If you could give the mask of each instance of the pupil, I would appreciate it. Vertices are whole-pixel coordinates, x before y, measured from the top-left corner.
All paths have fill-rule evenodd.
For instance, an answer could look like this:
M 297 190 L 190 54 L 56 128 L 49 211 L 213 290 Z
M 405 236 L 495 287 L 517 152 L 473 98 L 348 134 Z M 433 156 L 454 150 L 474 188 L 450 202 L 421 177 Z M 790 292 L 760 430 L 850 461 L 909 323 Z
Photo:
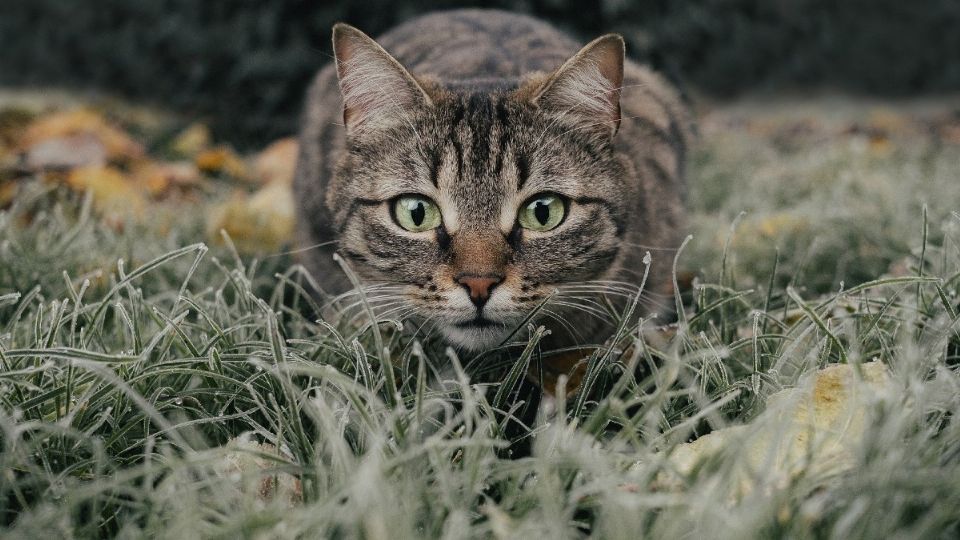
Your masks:
M 538 222 L 542 225 L 546 225 L 549 219 L 550 212 L 549 209 L 549 205 L 544 203 L 543 201 L 537 201 L 535 205 L 534 211 L 534 215 Z
M 425 218 L 425 205 L 421 202 L 417 202 L 410 212 L 412 221 L 416 226 L 420 226 L 423 222 Z

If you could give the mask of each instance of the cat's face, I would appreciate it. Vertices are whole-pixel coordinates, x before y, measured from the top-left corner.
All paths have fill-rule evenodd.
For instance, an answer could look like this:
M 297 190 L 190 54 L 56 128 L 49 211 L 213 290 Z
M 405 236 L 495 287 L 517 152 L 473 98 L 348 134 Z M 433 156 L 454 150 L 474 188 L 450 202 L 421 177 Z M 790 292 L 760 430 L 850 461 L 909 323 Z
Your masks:
M 622 42 L 592 44 L 601 58 L 582 53 L 537 87 L 493 92 L 467 92 L 436 88 L 425 89 L 369 39 L 352 29 L 335 39 L 345 106 L 348 154 L 339 167 L 329 202 L 339 227 L 339 248 L 365 282 L 387 284 L 368 293 L 371 302 L 399 315 L 414 315 L 438 329 L 450 343 L 473 350 L 497 345 L 556 289 L 602 277 L 614 269 L 627 216 L 621 184 L 624 174 L 612 150 L 612 139 L 619 116 L 617 92 L 622 65 Z M 546 314 L 563 318 L 563 305 L 552 305 L 544 310 Z

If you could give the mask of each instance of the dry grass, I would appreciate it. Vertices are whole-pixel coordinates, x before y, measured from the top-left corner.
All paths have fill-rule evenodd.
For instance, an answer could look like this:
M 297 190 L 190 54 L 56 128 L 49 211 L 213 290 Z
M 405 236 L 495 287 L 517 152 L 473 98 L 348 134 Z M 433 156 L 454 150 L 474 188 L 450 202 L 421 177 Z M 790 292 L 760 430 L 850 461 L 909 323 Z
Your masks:
M 786 103 L 761 107 L 723 107 L 704 117 L 704 143 L 693 160 L 691 195 L 693 240 L 678 261 L 699 273 L 680 326 L 669 340 L 652 340 L 628 326 L 589 360 L 594 392 L 563 399 L 514 437 L 533 438 L 531 456 L 518 459 L 506 455 L 506 422 L 517 401 L 513 376 L 491 384 L 471 383 L 465 359 L 387 324 L 378 325 L 382 350 L 370 326 L 348 326 L 333 319 L 320 322 L 303 273 L 286 257 L 243 257 L 226 246 L 204 247 L 203 204 L 175 208 L 152 207 L 140 225 L 105 224 L 65 190 L 30 182 L 0 216 L 0 529 L 6 537 L 469 537 L 881 537 L 955 537 L 960 531 L 960 384 L 957 327 L 960 142 L 951 138 L 958 121 L 942 103 L 883 109 L 846 102 Z M 666 456 L 675 446 L 709 431 L 761 419 L 768 397 L 828 363 L 861 364 L 875 359 L 888 364 L 893 391 L 877 395 L 863 411 L 864 436 L 850 443 L 847 466 L 827 472 L 811 463 L 786 476 L 775 467 L 751 468 L 736 440 L 665 485 L 656 479 L 676 474 Z M 746 466 L 753 489 L 737 490 Z M 243 433 L 252 440 L 222 446 Z M 760 420 L 751 429 L 774 429 Z

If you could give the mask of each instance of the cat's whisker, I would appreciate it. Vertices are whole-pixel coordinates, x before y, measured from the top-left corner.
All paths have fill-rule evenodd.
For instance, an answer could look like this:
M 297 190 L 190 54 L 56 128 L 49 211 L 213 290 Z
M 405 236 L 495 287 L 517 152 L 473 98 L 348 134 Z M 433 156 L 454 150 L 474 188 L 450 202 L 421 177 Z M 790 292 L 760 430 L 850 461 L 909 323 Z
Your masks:
M 558 289 L 561 295 L 568 294 L 585 294 L 597 296 L 604 296 L 624 298 L 629 298 L 637 296 L 639 294 L 635 291 L 630 291 L 598 287 L 573 287 L 569 288 Z
M 557 305 L 565 305 L 590 314 L 596 317 L 607 319 L 611 318 L 611 312 L 616 311 L 610 305 L 606 305 L 595 296 L 584 296 L 566 295 L 564 296 L 559 296 L 554 304 Z
M 577 294 L 571 293 L 561 293 L 556 297 L 562 300 L 577 301 L 592 305 L 598 309 L 607 309 L 609 307 L 599 302 L 604 299 L 609 301 L 610 297 L 598 294 L 582 293 Z M 633 298 L 636 296 L 624 296 L 622 298 Z
M 363 287 L 359 289 L 353 289 L 335 297 L 326 303 L 323 307 L 328 308 L 340 302 L 342 302 L 354 296 L 360 296 L 361 303 L 364 297 L 368 298 L 373 293 L 388 293 L 392 291 L 399 293 L 403 291 L 404 287 L 387 284 L 376 284 Z
M 407 316 L 415 311 L 415 309 L 408 305 L 402 305 L 400 306 L 394 307 L 387 310 L 382 313 L 378 314 L 378 318 L 385 319 L 395 318 L 402 321 Z
M 440 327 L 440 322 L 438 318 L 434 317 L 430 322 L 430 326 L 424 336 L 423 341 L 429 341 L 437 331 Z
M 542 311 L 548 318 L 561 325 L 569 335 L 571 337 L 579 344 L 582 334 L 567 321 L 551 310 L 545 307 Z
M 638 286 L 621 281 L 605 280 L 594 280 L 592 281 L 562 285 L 558 287 L 561 297 L 577 296 L 587 294 L 595 297 L 612 296 L 631 300 L 639 296 L 637 300 L 639 304 L 659 310 L 666 310 L 673 309 L 672 297 L 647 291 L 642 291 Z
M 644 244 L 625 241 L 621 241 L 622 244 L 626 246 L 643 250 L 650 251 L 661 251 L 674 252 L 678 251 L 678 247 L 658 246 Z
M 367 286 L 360 289 L 353 289 L 335 296 L 328 302 L 328 306 L 345 300 L 355 296 L 365 296 L 375 292 L 382 291 L 384 287 L 376 285 L 374 286 Z
M 396 306 L 406 304 L 405 299 L 397 299 L 392 301 L 388 301 L 375 305 L 370 306 L 370 312 L 375 317 L 379 317 L 384 310 L 390 309 Z M 360 318 L 369 314 L 367 310 L 361 305 L 356 305 L 351 309 L 355 309 L 358 311 L 352 314 L 349 320 L 351 323 Z M 349 310 L 342 313 L 345 315 L 349 314 Z
M 592 287 L 600 287 L 612 290 L 624 291 L 634 294 L 640 294 L 642 291 L 640 285 L 630 282 L 611 280 L 589 280 L 566 284 L 562 284 L 559 288 L 585 286 Z
M 549 304 L 558 306 L 571 308 L 575 310 L 588 313 L 596 317 L 606 320 L 610 318 L 608 314 L 603 310 L 601 308 L 590 305 L 582 300 L 570 297 L 565 300 L 559 298 L 551 299 Z
M 397 301 L 372 308 L 369 312 L 364 309 L 359 309 L 354 313 L 350 314 L 348 321 L 348 325 L 354 323 L 358 320 L 365 318 L 369 318 L 371 315 L 375 318 L 380 317 L 384 311 L 394 308 L 403 304 L 403 301 Z
M 386 301 L 398 300 L 404 298 L 400 295 L 383 295 L 375 297 L 366 297 L 355 300 L 339 309 L 339 312 L 346 312 L 356 308 L 368 305 L 372 308 L 374 308 Z
M 268 255 L 264 257 L 266 259 L 302 253 L 330 245 L 339 243 L 339 240 L 329 240 L 331 241 L 322 242 L 310 245 Z
M 577 290 L 575 291 L 562 291 L 561 295 L 571 296 L 581 294 L 588 294 L 594 297 L 612 296 L 622 298 L 628 300 L 632 300 L 638 297 L 638 293 L 634 292 L 628 294 L 612 292 L 608 290 Z M 667 307 L 666 299 L 660 298 L 644 293 L 636 300 L 641 304 L 646 305 L 653 305 L 659 307 Z
M 410 306 L 400 306 L 379 314 L 375 314 L 372 320 L 368 319 L 360 327 L 357 332 L 357 335 L 361 334 L 373 325 L 395 320 L 402 323 L 406 316 L 407 316 L 415 310 Z M 352 320 L 349 324 L 351 326 L 355 324 Z M 361 313 L 363 316 L 365 313 Z
M 563 285 L 557 288 L 561 291 L 578 290 L 585 290 L 601 292 L 611 292 L 637 295 L 641 292 L 639 288 L 635 286 L 631 287 L 618 285 L 593 283 L 584 283 L 580 284 Z
M 409 350 L 418 339 L 417 337 L 426 325 L 432 323 L 435 318 L 435 315 L 429 315 L 423 319 L 417 327 L 410 332 L 410 339 L 408 343 L 401 351 L 401 356 L 407 354 Z M 419 341 L 426 341 L 425 337 L 419 339 Z
M 371 314 L 375 317 L 384 310 L 399 305 L 404 304 L 405 300 L 401 298 L 396 298 L 392 299 L 385 299 L 381 301 L 373 303 L 355 302 L 347 307 L 338 312 L 340 320 L 345 320 L 350 324 L 363 317 Z

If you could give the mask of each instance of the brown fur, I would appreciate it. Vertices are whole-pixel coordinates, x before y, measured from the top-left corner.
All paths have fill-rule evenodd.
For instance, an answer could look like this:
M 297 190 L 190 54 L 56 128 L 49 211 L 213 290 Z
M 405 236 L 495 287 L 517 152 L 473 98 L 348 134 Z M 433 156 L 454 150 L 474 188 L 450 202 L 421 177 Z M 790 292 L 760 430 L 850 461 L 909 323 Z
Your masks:
M 351 288 L 331 257 L 338 250 L 367 285 L 386 284 L 366 292 L 373 299 L 380 290 L 388 309 L 435 323 L 451 343 L 473 349 L 489 347 L 555 289 L 576 299 L 599 291 L 598 279 L 639 285 L 645 251 L 651 251 L 654 259 L 648 293 L 669 291 L 670 265 L 683 228 L 682 194 L 685 155 L 690 139 L 690 116 L 671 87 L 646 68 L 622 59 L 622 39 L 606 35 L 581 51 L 575 42 L 549 25 L 528 17 L 496 11 L 458 10 L 413 19 L 380 37 L 378 47 L 353 28 L 337 27 L 335 42 L 338 64 L 321 70 L 309 91 L 301 136 L 301 151 L 296 182 L 299 242 L 304 246 L 331 242 L 304 253 L 304 262 L 329 294 L 343 294 Z M 420 193 L 436 201 L 443 210 L 443 227 L 428 233 L 408 233 L 389 219 L 391 200 L 404 193 Z M 560 193 L 568 199 L 567 217 L 553 232 L 541 233 L 517 228 L 515 215 L 532 191 Z M 542 323 L 551 326 L 558 343 L 598 341 L 601 324 L 587 321 L 570 306 L 556 305 Z M 488 306 L 479 310 L 498 323 L 491 327 L 462 329 L 473 308 L 459 276 L 497 276 Z M 594 91 L 580 88 L 600 81 Z

